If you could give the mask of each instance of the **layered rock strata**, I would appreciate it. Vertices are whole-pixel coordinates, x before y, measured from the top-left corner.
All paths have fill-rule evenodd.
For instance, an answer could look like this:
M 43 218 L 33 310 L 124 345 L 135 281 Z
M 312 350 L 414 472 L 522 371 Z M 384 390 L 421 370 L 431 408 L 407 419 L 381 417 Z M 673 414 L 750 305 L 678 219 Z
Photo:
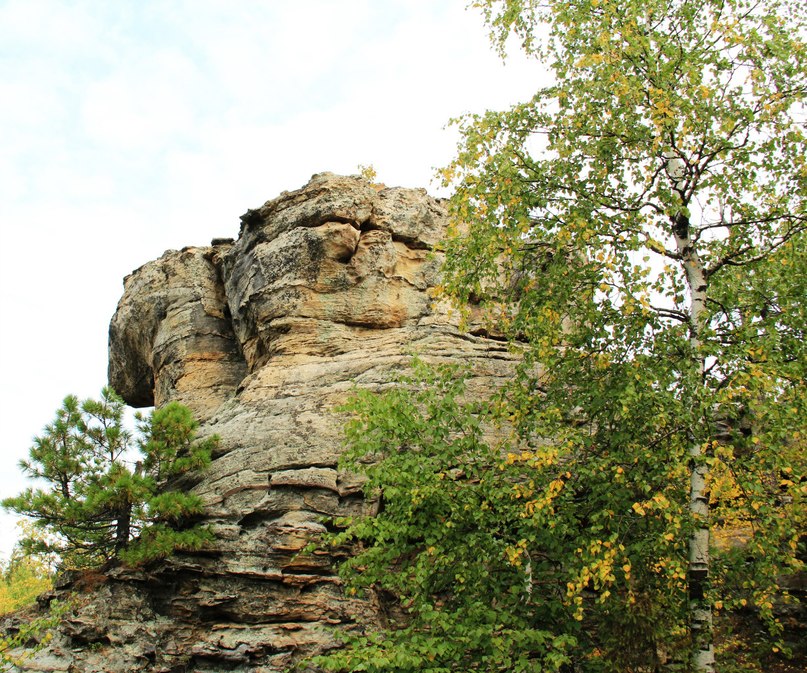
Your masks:
M 49 646 L 22 666 L 27 671 L 271 672 L 285 671 L 309 654 L 335 645 L 335 631 L 372 623 L 380 618 L 379 606 L 343 596 L 328 552 L 300 553 L 332 517 L 368 510 L 355 480 L 337 469 L 344 420 L 335 410 L 356 386 L 382 390 L 416 352 L 428 360 L 471 364 L 470 394 L 497 387 L 510 370 L 513 361 L 504 344 L 460 330 L 449 310 L 435 304 L 429 291 L 437 285 L 441 255 L 435 248 L 446 228 L 445 206 L 422 190 L 378 187 L 360 178 L 317 174 L 302 190 L 285 193 L 244 215 L 237 240 L 215 240 L 211 246 L 170 251 L 129 275 L 110 329 L 110 384 L 133 406 L 142 407 L 177 399 L 190 407 L 202 422 L 202 433 L 221 436 L 220 450 L 210 468 L 192 488 L 204 499 L 207 522 L 217 538 L 204 552 L 180 555 L 149 570 L 116 570 L 83 582 L 81 603 Z

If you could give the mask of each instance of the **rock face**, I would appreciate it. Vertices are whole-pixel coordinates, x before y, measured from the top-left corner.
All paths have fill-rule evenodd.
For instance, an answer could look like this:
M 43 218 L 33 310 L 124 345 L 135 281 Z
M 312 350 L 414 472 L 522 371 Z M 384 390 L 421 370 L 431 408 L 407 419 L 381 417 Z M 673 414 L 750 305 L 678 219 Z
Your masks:
M 220 452 L 194 489 L 205 501 L 207 522 L 217 537 L 214 545 L 200 553 L 180 555 L 149 570 L 117 570 L 97 577 L 91 587 L 73 586 L 85 598 L 50 645 L 21 667 L 29 671 L 263 672 L 288 670 L 302 658 L 335 645 L 335 632 L 378 620 L 380 607 L 343 596 L 328 553 L 299 553 L 332 516 L 368 510 L 355 479 L 337 470 L 343 420 L 335 410 L 355 386 L 383 389 L 416 351 L 429 360 L 470 363 L 475 373 L 469 389 L 485 390 L 499 385 L 513 364 L 505 344 L 461 331 L 446 309 L 434 306 L 430 291 L 437 283 L 441 257 L 434 247 L 445 232 L 445 207 L 422 190 L 380 188 L 360 178 L 318 174 L 301 190 L 286 193 L 243 216 L 238 240 L 215 240 L 210 247 L 171 251 L 131 273 L 110 328 L 110 383 L 131 405 L 143 407 L 178 400 L 190 407 L 202 423 L 202 433 L 221 436 Z

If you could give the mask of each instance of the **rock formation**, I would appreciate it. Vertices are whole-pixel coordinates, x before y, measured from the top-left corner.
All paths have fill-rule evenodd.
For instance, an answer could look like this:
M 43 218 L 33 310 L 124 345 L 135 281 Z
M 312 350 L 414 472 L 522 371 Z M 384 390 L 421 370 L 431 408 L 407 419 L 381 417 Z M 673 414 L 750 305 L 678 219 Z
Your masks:
M 211 467 L 193 488 L 204 500 L 215 543 L 200 553 L 179 555 L 150 569 L 121 569 L 66 583 L 82 598 L 51 644 L 21 667 L 26 671 L 281 672 L 310 654 L 335 645 L 335 632 L 378 620 L 380 606 L 343 596 L 328 552 L 300 553 L 330 517 L 366 510 L 356 479 L 337 470 L 343 420 L 335 410 L 355 386 L 382 389 L 416 351 L 428 360 L 470 363 L 475 373 L 470 391 L 494 388 L 506 376 L 513 360 L 503 343 L 462 331 L 446 307 L 436 306 L 429 290 L 437 284 L 441 255 L 434 247 L 444 233 L 447 218 L 443 204 L 420 190 L 378 187 L 360 178 L 318 174 L 301 190 L 285 193 L 243 216 L 238 240 L 214 239 L 212 246 L 170 251 L 130 274 L 110 328 L 109 382 L 132 406 L 141 407 L 177 400 L 189 406 L 202 422 L 202 434 L 218 433 L 222 443 Z

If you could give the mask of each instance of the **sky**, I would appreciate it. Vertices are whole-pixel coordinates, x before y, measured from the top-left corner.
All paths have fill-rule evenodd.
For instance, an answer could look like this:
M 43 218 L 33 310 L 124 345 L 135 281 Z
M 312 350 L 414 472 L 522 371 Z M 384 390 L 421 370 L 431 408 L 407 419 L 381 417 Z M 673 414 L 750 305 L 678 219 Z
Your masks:
M 106 382 L 108 325 L 121 294 L 124 275 L 169 249 L 208 244 L 215 237 L 237 237 L 240 215 L 285 191 L 301 187 L 317 172 L 357 173 L 359 165 L 373 165 L 381 182 L 444 193 L 434 181 L 435 169 L 451 161 L 458 137 L 446 122 L 465 113 L 504 108 L 533 94 L 544 75 L 541 65 L 513 54 L 504 64 L 489 46 L 479 12 L 465 9 L 466 0 L 171 0 L 0 0 L 0 383 L 0 498 L 15 495 L 28 485 L 17 465 L 67 394 L 96 398 Z M 7 557 L 18 535 L 13 516 L 0 513 L 0 557 Z

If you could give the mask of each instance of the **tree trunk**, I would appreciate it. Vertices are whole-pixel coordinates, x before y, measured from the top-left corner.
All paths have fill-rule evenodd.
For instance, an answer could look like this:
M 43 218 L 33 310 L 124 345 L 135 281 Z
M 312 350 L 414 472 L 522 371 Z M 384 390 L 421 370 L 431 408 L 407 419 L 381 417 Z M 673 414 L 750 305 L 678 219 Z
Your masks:
M 707 489 L 708 468 L 703 459 L 704 449 L 693 433 L 690 439 L 690 509 L 695 526 L 689 541 L 688 576 L 689 622 L 693 648 L 693 669 L 698 673 L 713 673 L 715 662 L 712 629 L 712 607 L 708 596 L 710 531 L 709 524 L 709 495 Z M 704 360 L 700 350 L 708 283 L 703 265 L 691 240 L 689 218 L 682 213 L 678 213 L 673 219 L 673 229 L 678 250 L 682 257 L 690 298 L 690 346 L 698 379 L 696 385 L 703 385 L 704 369 Z
M 117 555 L 128 546 L 131 529 L 131 505 L 128 505 L 120 512 L 116 522 L 115 545 L 115 555 Z

